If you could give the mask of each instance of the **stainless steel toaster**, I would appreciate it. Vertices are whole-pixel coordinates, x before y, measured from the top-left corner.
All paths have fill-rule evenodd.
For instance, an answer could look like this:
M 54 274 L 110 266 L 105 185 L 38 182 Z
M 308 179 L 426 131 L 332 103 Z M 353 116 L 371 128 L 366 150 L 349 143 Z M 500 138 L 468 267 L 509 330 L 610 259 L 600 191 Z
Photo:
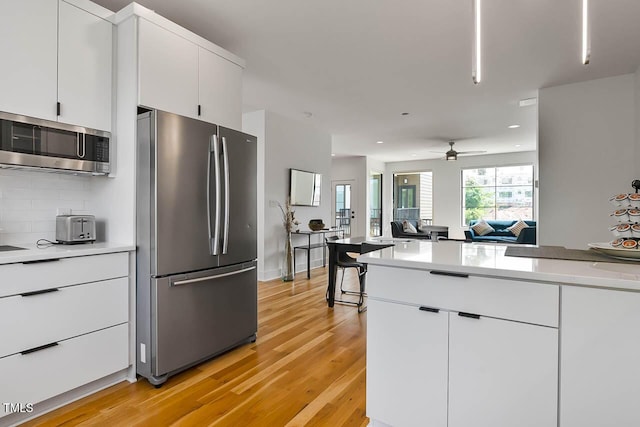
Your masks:
M 95 223 L 95 217 L 92 215 L 60 215 L 56 217 L 56 240 L 60 243 L 68 244 L 90 242 L 95 241 L 96 228 Z

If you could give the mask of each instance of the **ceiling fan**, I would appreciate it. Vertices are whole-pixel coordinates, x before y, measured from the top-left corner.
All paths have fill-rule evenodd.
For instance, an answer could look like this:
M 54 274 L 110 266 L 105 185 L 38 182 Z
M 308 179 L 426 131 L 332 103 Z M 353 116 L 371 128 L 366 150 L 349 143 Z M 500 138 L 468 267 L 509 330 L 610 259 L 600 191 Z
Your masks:
M 455 143 L 452 139 L 448 142 L 451 148 L 445 153 L 445 160 L 449 161 L 453 161 L 457 160 L 458 155 L 462 155 L 479 154 L 485 153 L 487 152 L 483 150 L 465 151 L 456 151 L 453 147 Z

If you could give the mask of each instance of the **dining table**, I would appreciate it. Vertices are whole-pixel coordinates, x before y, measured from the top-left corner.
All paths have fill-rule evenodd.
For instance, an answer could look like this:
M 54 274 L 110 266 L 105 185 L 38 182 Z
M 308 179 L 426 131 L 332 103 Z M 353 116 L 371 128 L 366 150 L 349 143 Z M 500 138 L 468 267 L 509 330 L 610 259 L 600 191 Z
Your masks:
M 328 268 L 328 285 L 326 299 L 329 307 L 333 307 L 335 300 L 335 293 L 337 272 L 338 268 L 337 263 L 339 253 L 354 253 L 363 254 L 395 245 L 392 241 L 373 240 L 365 237 L 351 237 L 340 239 L 326 241 L 329 253 Z M 365 274 L 363 280 L 367 279 Z

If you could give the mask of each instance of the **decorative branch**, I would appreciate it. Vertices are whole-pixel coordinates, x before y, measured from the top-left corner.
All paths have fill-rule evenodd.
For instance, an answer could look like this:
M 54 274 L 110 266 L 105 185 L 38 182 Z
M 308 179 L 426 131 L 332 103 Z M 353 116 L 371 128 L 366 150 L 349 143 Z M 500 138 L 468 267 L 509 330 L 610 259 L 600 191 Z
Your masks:
M 278 202 L 278 206 L 282 213 L 283 225 L 287 233 L 291 232 L 295 226 L 299 225 L 299 221 L 296 220 L 294 216 L 295 212 L 292 208 L 290 202 L 290 198 L 287 196 L 284 207 Z

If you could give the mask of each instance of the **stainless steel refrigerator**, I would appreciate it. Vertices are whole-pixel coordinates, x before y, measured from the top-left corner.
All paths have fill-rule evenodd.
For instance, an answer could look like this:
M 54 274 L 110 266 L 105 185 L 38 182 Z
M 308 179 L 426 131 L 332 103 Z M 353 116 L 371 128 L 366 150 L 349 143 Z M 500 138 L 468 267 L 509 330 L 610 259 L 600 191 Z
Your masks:
M 256 339 L 257 323 L 256 225 L 257 219 L 256 190 L 257 142 L 255 137 L 204 122 L 160 111 L 151 111 L 138 115 L 137 168 L 137 372 L 158 387 L 168 376 L 239 345 Z

